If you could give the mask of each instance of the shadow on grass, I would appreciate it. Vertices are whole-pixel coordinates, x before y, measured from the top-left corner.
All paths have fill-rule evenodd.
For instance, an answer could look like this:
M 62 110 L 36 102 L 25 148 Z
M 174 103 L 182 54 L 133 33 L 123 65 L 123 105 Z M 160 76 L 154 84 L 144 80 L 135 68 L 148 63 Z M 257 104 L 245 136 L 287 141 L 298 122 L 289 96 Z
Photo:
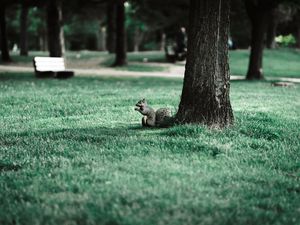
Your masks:
M 17 165 L 13 163 L 8 163 L 0 161 L 0 173 L 10 171 L 17 171 L 22 168 L 20 165 Z
M 159 88 L 169 86 L 177 86 L 182 84 L 182 80 L 174 78 L 164 78 L 142 77 L 120 77 L 98 76 L 100 77 L 92 76 L 76 76 L 72 78 L 68 79 L 38 78 L 35 77 L 34 73 L 26 73 L 28 72 L 20 73 L 16 73 L 6 72 L 4 73 L 0 72 L 0 82 L 12 82 L 16 83 L 21 82 L 19 83 L 26 82 L 32 82 L 36 84 L 44 82 L 51 84 L 62 84 L 60 85 L 68 84 L 74 86 L 78 86 L 95 85 L 100 86 L 104 84 L 114 84 L 117 82 L 122 82 L 122 87 L 127 85 L 135 87 L 142 87 L 140 88 L 149 87 L 154 87 Z
M 32 157 L 43 158 L 50 153 L 58 157 L 66 157 L 72 159 L 74 155 L 81 154 L 92 149 L 102 156 L 107 157 L 113 160 L 120 160 L 125 157 L 138 156 L 143 156 L 151 154 L 162 154 L 169 157 L 175 154 L 183 155 L 198 154 L 210 157 L 215 157 L 223 151 L 217 146 L 199 141 L 188 141 L 174 137 L 167 138 L 167 129 L 162 130 L 157 128 L 150 129 L 135 125 L 130 126 L 110 128 L 106 127 L 102 127 L 65 129 L 61 129 L 46 131 L 34 131 L 20 132 L 1 134 L 2 137 L 0 142 L 3 146 L 5 144 L 11 148 L 22 149 L 30 148 L 26 154 L 32 155 Z M 25 153 L 22 150 L 19 157 Z M 65 146 L 63 149 L 59 147 L 60 145 Z M 78 148 L 73 146 L 82 146 Z
M 290 133 L 286 132 L 287 127 L 293 128 L 294 127 L 291 121 L 284 119 L 277 115 L 261 112 L 254 113 L 245 113 L 241 114 L 236 112 L 236 120 L 235 125 L 222 131 L 218 130 L 209 129 L 203 125 L 177 125 L 165 130 L 162 134 L 169 137 L 198 138 L 200 134 L 207 136 L 215 136 L 231 138 L 241 136 L 252 138 L 254 140 L 262 140 L 271 141 L 282 140 L 286 140 L 290 138 Z
M 35 76 L 33 72 L 31 73 L 20 73 L 12 72 L 14 73 L 8 72 L 0 72 L 0 81 L 29 81 L 38 80 Z

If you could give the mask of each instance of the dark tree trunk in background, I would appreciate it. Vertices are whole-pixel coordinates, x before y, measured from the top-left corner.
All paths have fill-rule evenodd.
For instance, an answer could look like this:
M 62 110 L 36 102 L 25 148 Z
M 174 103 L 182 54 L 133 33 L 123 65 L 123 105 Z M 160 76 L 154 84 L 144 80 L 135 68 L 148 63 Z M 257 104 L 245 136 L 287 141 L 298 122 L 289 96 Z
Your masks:
M 264 39 L 267 28 L 268 22 L 268 16 L 270 15 L 270 11 L 276 6 L 272 2 L 272 0 L 257 1 L 255 0 L 245 0 L 246 10 L 250 20 L 252 28 L 251 33 L 251 49 L 249 62 L 247 76 L 246 74 L 246 79 L 252 80 L 255 79 L 259 80 L 260 79 L 264 79 L 262 65 L 263 59 Z
M 267 34 L 266 41 L 266 47 L 269 49 L 274 49 L 276 46 L 275 40 L 277 28 L 277 24 L 278 22 L 277 20 L 276 9 L 274 9 L 269 13 L 268 20 Z
M 22 5 L 20 19 L 20 55 L 23 56 L 27 56 L 28 54 L 28 35 L 27 31 L 28 25 L 28 14 L 29 8 L 27 5 L 23 4 Z
M 6 29 L 6 20 L 5 15 L 6 7 L 5 5 L 1 5 L 0 10 L 0 26 L 1 44 L 1 56 L 2 62 L 11 62 L 11 59 L 9 53 L 8 43 Z
M 299 48 L 300 48 L 300 8 L 297 12 L 296 17 L 295 15 L 296 24 L 297 28 L 296 26 L 296 47 Z
M 228 59 L 229 14 L 230 12 L 230 1 L 226 0 L 190 0 L 190 14 L 188 46 L 188 53 L 181 100 L 176 118 L 179 123 L 201 123 L 212 127 L 221 128 L 225 127 L 233 123 L 233 115 L 229 97 L 230 84 L 229 81 L 230 79 Z
M 116 43 L 116 4 L 114 0 L 110 0 L 107 4 L 107 30 L 106 43 L 106 47 L 109 53 L 115 53 Z
M 64 52 L 64 41 L 62 25 L 62 11 L 61 4 L 60 0 L 52 0 L 48 2 L 47 11 L 47 25 L 48 43 L 48 47 L 50 55 L 50 57 L 62 57 Z
M 127 64 L 127 56 L 126 52 L 127 50 L 126 43 L 126 39 L 125 20 L 125 11 L 124 0 L 119 0 L 117 1 L 116 22 L 116 56 L 114 66 L 123 66 Z

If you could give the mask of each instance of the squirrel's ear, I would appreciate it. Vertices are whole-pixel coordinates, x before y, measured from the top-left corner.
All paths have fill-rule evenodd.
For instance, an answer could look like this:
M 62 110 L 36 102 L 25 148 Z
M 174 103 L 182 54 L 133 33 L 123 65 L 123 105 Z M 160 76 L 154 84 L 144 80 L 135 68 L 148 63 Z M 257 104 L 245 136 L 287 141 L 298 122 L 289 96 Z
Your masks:
M 146 102 L 145 97 L 144 99 L 143 97 L 142 102 Z

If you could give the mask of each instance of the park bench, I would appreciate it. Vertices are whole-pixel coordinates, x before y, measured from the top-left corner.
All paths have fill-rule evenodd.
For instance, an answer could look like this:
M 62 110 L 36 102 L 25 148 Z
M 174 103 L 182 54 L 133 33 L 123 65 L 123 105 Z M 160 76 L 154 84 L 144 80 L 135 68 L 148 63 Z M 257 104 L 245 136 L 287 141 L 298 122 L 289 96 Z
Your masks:
M 69 71 L 65 69 L 65 63 L 64 58 L 60 57 L 34 57 L 33 62 L 35 73 L 37 77 L 41 78 L 52 77 L 60 79 L 69 78 L 75 75 L 73 71 Z

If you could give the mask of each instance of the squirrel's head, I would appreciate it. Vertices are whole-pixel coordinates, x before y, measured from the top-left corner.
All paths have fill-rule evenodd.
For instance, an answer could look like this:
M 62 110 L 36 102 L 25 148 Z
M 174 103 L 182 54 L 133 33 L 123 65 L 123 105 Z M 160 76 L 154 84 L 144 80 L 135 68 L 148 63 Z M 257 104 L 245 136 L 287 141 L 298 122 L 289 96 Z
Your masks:
M 136 106 L 135 110 L 139 110 L 138 109 L 142 111 L 143 111 L 145 106 L 147 106 L 147 103 L 145 99 L 141 99 L 143 100 L 138 101 L 135 106 Z

